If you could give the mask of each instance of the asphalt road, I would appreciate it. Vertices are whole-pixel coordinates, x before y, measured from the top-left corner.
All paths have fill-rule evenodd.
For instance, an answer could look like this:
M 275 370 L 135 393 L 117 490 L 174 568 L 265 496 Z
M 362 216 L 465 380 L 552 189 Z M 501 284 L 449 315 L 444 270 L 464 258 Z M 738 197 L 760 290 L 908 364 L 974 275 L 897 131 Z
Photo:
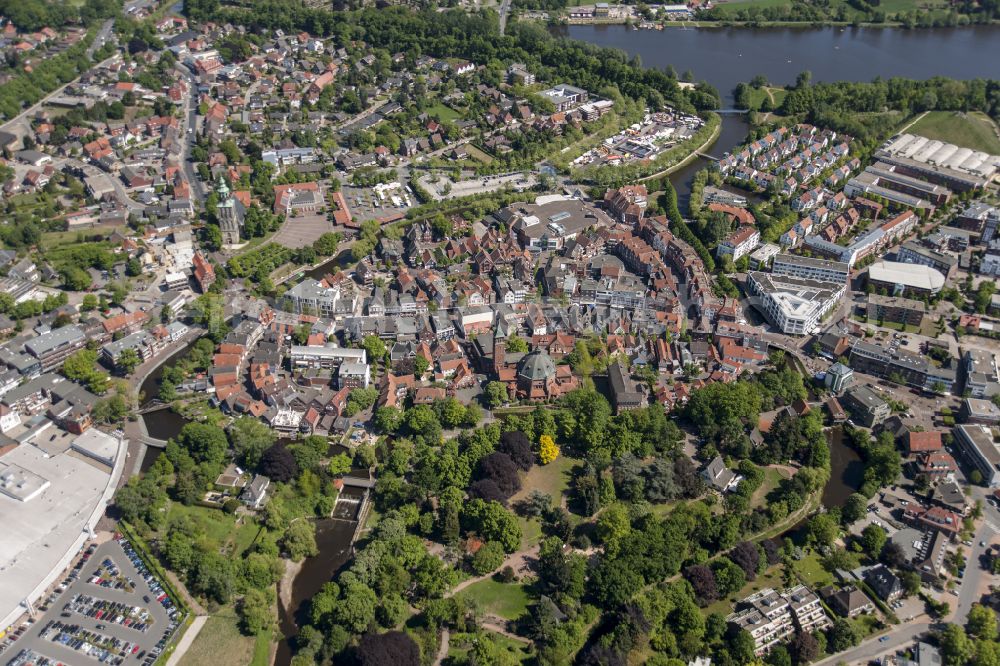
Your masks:
M 850 666 L 856 664 L 866 664 L 873 659 L 886 653 L 910 646 L 923 634 L 929 630 L 931 626 L 929 622 L 921 622 L 904 624 L 893 631 L 880 637 L 867 641 L 852 649 L 832 656 L 817 662 L 812 666 L 821 666 L 844 663 Z
M 92 59 L 95 52 L 99 49 L 112 37 L 113 19 L 108 19 L 102 26 L 100 30 L 96 35 L 94 40 L 88 48 L 86 53 L 87 57 Z
M 500 33 L 504 35 L 508 15 L 510 10 L 511 0 L 502 0 L 499 12 L 499 21 Z
M 39 637 L 41 632 L 50 619 L 78 625 L 82 628 L 127 641 L 140 643 L 140 650 L 148 650 L 154 647 L 168 627 L 169 619 L 163 606 L 154 599 L 149 603 L 143 602 L 143 595 L 152 595 L 146 582 L 133 566 L 118 542 L 112 540 L 101 545 L 84 565 L 77 580 L 55 599 L 45 614 L 37 619 L 28 632 L 8 650 L 8 655 L 12 657 L 25 648 L 68 664 L 97 663 L 92 658 L 70 648 Z M 75 613 L 68 617 L 60 617 L 64 607 L 77 593 L 109 601 L 144 607 L 151 615 L 153 623 L 145 633 L 121 625 L 105 622 L 102 630 L 95 626 L 102 621 Z M 87 582 L 105 557 L 110 557 L 123 575 L 131 578 L 137 585 L 132 593 L 102 587 Z
M 181 129 L 184 135 L 183 147 L 181 155 L 181 167 L 190 187 L 192 203 L 200 203 L 204 197 L 204 191 L 193 163 L 190 160 L 191 148 L 195 145 L 197 125 L 197 80 L 185 66 L 179 64 L 176 69 L 181 72 L 186 81 L 188 87 L 184 102 L 185 111 L 183 115 L 183 121 Z
M 984 591 L 984 579 L 992 575 L 981 566 L 980 559 L 992 541 L 1000 531 L 1000 511 L 985 499 L 989 491 L 979 486 L 971 486 L 973 499 L 982 500 L 984 519 L 973 537 L 973 546 L 967 547 L 966 560 L 966 569 L 959 589 L 957 609 L 951 620 L 952 623 L 964 623 L 971 606 L 979 601 Z M 981 548 L 980 543 L 986 544 Z

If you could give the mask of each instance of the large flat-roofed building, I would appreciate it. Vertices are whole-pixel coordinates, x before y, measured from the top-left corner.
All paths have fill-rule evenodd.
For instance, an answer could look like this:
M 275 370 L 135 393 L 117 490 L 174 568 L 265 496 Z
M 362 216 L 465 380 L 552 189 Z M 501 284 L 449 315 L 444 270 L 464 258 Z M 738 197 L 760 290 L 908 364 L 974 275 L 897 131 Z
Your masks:
M 833 282 L 846 284 L 850 273 L 850 267 L 848 263 L 826 259 L 800 256 L 789 254 L 780 254 L 774 257 L 771 273 L 827 282 Z
M 890 415 L 891 411 L 889 404 L 876 393 L 866 386 L 857 386 L 849 389 L 840 400 L 844 407 L 849 410 L 856 419 L 869 428 L 882 423 Z
M 893 377 L 910 386 L 930 390 L 943 388 L 946 393 L 951 392 L 956 380 L 956 370 L 950 367 L 937 367 L 931 364 L 925 356 L 899 348 L 884 347 L 878 344 L 858 340 L 852 345 L 849 357 L 850 366 L 857 371 L 883 378 Z
M 875 153 L 876 158 L 904 173 L 940 184 L 959 191 L 982 189 L 993 180 L 1000 164 L 1000 157 L 916 135 L 905 133 L 892 138 Z
M 868 297 L 867 314 L 869 319 L 874 319 L 878 321 L 920 327 L 926 312 L 926 306 L 923 302 L 902 297 L 876 295 L 871 293 Z
M 514 232 L 523 247 L 532 251 L 560 250 L 570 240 L 576 238 L 578 234 L 590 227 L 610 226 L 612 222 L 609 216 L 604 212 L 583 201 L 560 196 L 538 197 L 533 204 L 523 203 L 504 208 L 493 215 L 496 220 Z
M 4 536 L 0 541 L 0 628 L 7 627 L 26 611 L 24 601 L 34 605 L 63 572 L 93 532 L 111 499 L 125 464 L 127 441 L 115 439 L 116 450 L 101 453 L 112 460 L 113 468 L 70 450 L 75 436 L 43 425 L 35 428 L 25 441 L 0 456 L 0 486 L 7 486 L 0 490 L 0 522 L 4 527 Z
M 46 490 L 51 484 L 48 480 L 16 464 L 6 464 L 0 460 L 0 494 L 16 501 L 24 503 L 30 501 Z
M 839 302 L 846 290 L 846 284 L 813 280 L 784 275 L 779 275 L 751 271 L 747 276 L 747 287 L 750 294 L 755 297 L 755 303 L 773 325 L 785 334 L 802 335 L 810 333 L 818 324 L 821 318 Z
M 885 288 L 887 295 L 933 295 L 939 293 L 945 284 L 945 276 L 938 271 L 928 266 L 880 260 L 872 264 L 868 273 L 868 280 L 876 290 Z
M 75 438 L 71 444 L 71 449 L 88 457 L 98 461 L 110 467 L 113 467 L 119 448 L 119 440 L 112 436 L 96 428 L 90 428 Z
M 335 368 L 344 363 L 354 363 L 367 364 L 366 353 L 364 349 L 347 348 L 333 345 L 321 346 L 303 346 L 293 345 L 290 350 L 290 360 L 293 368 Z
M 73 353 L 83 348 L 87 341 L 86 336 L 78 326 L 66 326 L 48 332 L 28 341 L 25 345 L 25 350 L 40 361 L 44 373 L 60 367 L 65 359 Z
M 970 398 L 988 398 L 1000 391 L 1000 373 L 995 355 L 987 351 L 969 348 L 965 350 L 962 360 L 962 365 L 964 373 L 964 389 Z
M 922 246 L 913 241 L 907 241 L 900 246 L 896 255 L 897 260 L 901 262 L 928 266 L 940 272 L 948 278 L 953 277 L 957 271 L 959 262 L 958 257 Z
M 1000 425 L 1000 408 L 990 400 L 973 398 L 967 398 L 962 401 L 960 412 L 960 417 L 964 423 L 971 424 L 994 425 Z
M 979 470 L 983 477 L 983 482 L 992 488 L 1000 487 L 1000 453 L 994 440 L 991 429 L 987 426 L 979 424 L 964 424 L 955 427 L 953 431 L 954 440 L 959 450 L 969 463 Z
M 933 212 L 935 204 L 925 196 L 918 194 L 934 195 L 936 186 L 872 166 L 848 181 L 844 189 L 845 196 L 855 198 L 861 196 L 870 197 L 874 195 L 899 206 Z M 938 197 L 946 201 L 950 193 L 947 189 L 942 188 L 944 192 L 937 193 Z M 922 183 L 923 189 L 917 185 Z
M 732 626 L 748 632 L 754 641 L 756 654 L 760 655 L 769 651 L 772 647 L 791 635 L 795 629 L 788 601 L 772 588 L 766 588 L 738 602 L 742 609 L 729 615 L 726 621 Z
M 558 84 L 540 93 L 541 96 L 551 102 L 554 106 L 556 111 L 559 112 L 568 110 L 587 101 L 589 96 L 586 90 L 567 84 Z
M 768 266 L 774 258 L 780 254 L 781 250 L 780 246 L 770 243 L 765 243 L 753 251 L 749 256 L 749 261 L 751 269 L 758 270 Z

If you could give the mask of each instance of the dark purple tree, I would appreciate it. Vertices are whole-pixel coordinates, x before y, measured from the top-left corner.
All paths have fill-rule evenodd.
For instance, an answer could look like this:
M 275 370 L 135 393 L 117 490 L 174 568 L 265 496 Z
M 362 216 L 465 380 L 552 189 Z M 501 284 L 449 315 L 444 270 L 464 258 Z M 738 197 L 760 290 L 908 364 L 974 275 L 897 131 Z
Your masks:
M 674 479 L 680 496 L 684 498 L 692 498 L 699 497 L 704 491 L 704 482 L 696 467 L 688 456 L 681 454 L 674 460 Z
M 781 546 L 775 541 L 771 539 L 768 539 L 761 542 L 769 565 L 773 566 L 781 562 Z
M 508 497 L 518 491 L 522 487 L 517 467 L 508 454 L 500 452 L 495 452 L 486 456 L 480 461 L 478 479 L 488 479 L 494 481 L 499 489 Z
M 737 544 L 729 554 L 730 559 L 740 567 L 744 572 L 747 580 L 751 581 L 755 580 L 760 562 L 760 552 L 756 544 L 748 541 L 744 541 Z
M 803 666 L 814 660 L 819 655 L 819 645 L 818 641 L 811 633 L 805 632 L 799 632 L 788 645 L 788 649 L 794 663 L 800 666 Z
M 497 451 L 507 454 L 518 468 L 525 471 L 529 470 L 534 462 L 534 453 L 530 442 L 526 434 L 520 431 L 510 431 L 502 434 L 497 447 Z
M 472 483 L 467 490 L 471 498 L 480 498 L 487 502 L 492 501 L 496 501 L 502 504 L 506 503 L 507 497 L 492 479 L 482 479 Z
M 420 654 L 418 646 L 406 633 L 399 631 L 392 631 L 382 634 L 365 634 L 360 640 L 358 645 L 355 649 L 355 656 L 360 666 L 420 666 Z
M 684 576 L 692 586 L 694 592 L 699 604 L 703 606 L 707 605 L 718 598 L 718 591 L 714 573 L 708 566 L 702 565 L 691 565 L 684 570 Z
M 282 444 L 274 444 L 263 452 L 259 467 L 260 473 L 268 477 L 274 482 L 287 482 L 295 478 L 298 474 L 298 465 L 291 451 Z

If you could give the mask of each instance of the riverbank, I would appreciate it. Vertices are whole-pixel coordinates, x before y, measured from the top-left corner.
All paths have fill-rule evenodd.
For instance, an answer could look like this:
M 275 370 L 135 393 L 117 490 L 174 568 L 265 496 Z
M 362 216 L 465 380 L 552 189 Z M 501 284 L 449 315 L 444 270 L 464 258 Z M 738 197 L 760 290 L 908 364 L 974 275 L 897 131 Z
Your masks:
M 977 27 L 982 26 L 1000 26 L 1000 21 L 974 22 L 952 26 L 909 26 L 899 21 L 872 22 L 868 21 L 791 21 L 787 20 L 769 21 L 708 20 L 669 21 L 657 22 L 640 21 L 634 18 L 609 18 L 600 20 L 559 17 L 555 19 L 550 19 L 550 25 L 563 26 L 623 26 L 638 31 L 688 30 L 694 28 L 707 28 L 714 29 L 737 28 L 746 29 L 793 28 L 807 29 L 820 28 L 854 28 L 899 30 L 945 30 Z
M 285 569 L 281 579 L 278 584 L 279 602 L 284 613 L 293 615 L 295 610 L 292 606 L 292 594 L 295 580 L 301 571 L 305 560 L 297 562 L 290 560 L 285 560 Z
M 682 160 L 676 164 L 661 171 L 639 179 L 640 183 L 670 175 L 682 169 L 693 161 L 704 156 L 705 151 L 711 148 L 718 139 L 721 134 L 721 129 L 722 125 L 721 120 L 714 126 L 712 133 L 707 140 Z

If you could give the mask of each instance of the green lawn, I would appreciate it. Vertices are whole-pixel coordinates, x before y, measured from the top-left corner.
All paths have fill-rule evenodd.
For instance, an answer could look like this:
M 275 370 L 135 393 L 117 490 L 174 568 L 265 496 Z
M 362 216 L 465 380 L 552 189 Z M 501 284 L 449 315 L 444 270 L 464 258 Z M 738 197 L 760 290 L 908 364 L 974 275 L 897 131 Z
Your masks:
M 245 666 L 256 662 L 255 638 L 241 635 L 238 627 L 236 614 L 232 607 L 228 606 L 209 618 L 199 634 L 181 660 L 179 666 Z
M 563 493 L 568 489 L 571 478 L 571 471 L 580 461 L 573 458 L 561 456 L 548 465 L 535 465 L 526 473 L 522 481 L 522 489 L 510 499 L 512 503 L 525 498 L 534 490 L 538 490 L 551 496 L 554 504 L 558 504 Z
M 66 231 L 44 232 L 41 236 L 41 246 L 47 249 L 67 245 L 77 244 L 82 236 L 84 238 L 98 235 L 107 236 L 120 227 L 106 224 L 82 229 Z
M 469 156 L 485 165 L 489 165 L 494 160 L 491 156 L 471 144 L 466 144 L 465 148 Z
M 917 9 L 925 11 L 941 11 L 947 6 L 946 0 L 884 0 L 878 5 L 878 9 L 890 15 L 900 12 L 906 12 Z M 728 14 L 737 12 L 748 7 L 757 7 L 763 9 L 774 7 L 791 7 L 791 0 L 725 0 L 714 7 L 723 14 Z M 857 10 L 844 0 L 833 0 L 830 4 L 831 11 L 836 11 L 840 5 L 845 5 L 850 18 L 857 14 Z
M 476 635 L 467 633 L 451 633 L 448 654 L 448 660 L 457 663 L 465 663 L 472 648 Z M 518 663 L 523 662 L 529 657 L 525 644 L 494 632 L 486 631 L 482 633 L 491 639 Z
M 529 596 L 524 586 L 516 583 L 508 584 L 501 583 L 491 578 L 487 578 L 472 585 L 461 592 L 460 596 L 475 602 L 485 613 L 492 614 L 508 620 L 515 620 L 525 613 L 529 604 Z
M 766 498 L 779 484 L 784 479 L 790 478 L 790 474 L 787 470 L 768 467 L 764 469 L 765 474 L 765 478 L 760 488 L 754 494 L 751 499 L 751 506 L 755 507 L 766 503 Z
M 996 135 L 995 124 L 981 113 L 961 113 L 941 111 L 930 112 L 909 128 L 906 132 L 951 143 L 972 149 L 979 150 L 995 155 L 1000 155 L 1000 138 Z
M 187 519 L 194 523 L 197 527 L 213 545 L 232 549 L 235 553 L 242 553 L 252 544 L 259 531 L 259 526 L 252 521 L 237 525 L 235 517 L 217 509 L 195 505 L 187 506 L 175 501 L 169 507 L 167 524 L 173 520 Z
M 859 635 L 863 639 L 867 638 L 881 629 L 883 623 L 877 616 L 865 614 L 851 620 Z
M 532 491 L 537 490 L 549 495 L 552 499 L 553 505 L 558 506 L 561 502 L 562 495 L 568 488 L 573 467 L 580 461 L 572 458 L 560 457 L 553 462 L 546 466 L 536 465 L 525 475 L 522 481 L 522 489 L 510 499 L 512 505 L 526 498 Z M 542 537 L 541 524 L 537 519 L 519 516 L 518 521 L 522 530 L 522 548 L 528 548 L 540 542 Z
M 424 110 L 429 116 L 436 117 L 442 122 L 451 122 L 461 118 L 461 114 L 440 102 L 438 102 Z
M 270 662 L 271 643 L 273 636 L 273 631 L 266 631 L 255 638 L 253 658 L 250 666 L 269 666 Z
M 715 5 L 715 9 L 721 13 L 726 14 L 732 13 L 748 7 L 758 7 L 762 9 L 773 7 L 792 6 L 790 0 L 730 0 L 725 2 L 721 2 Z
M 826 585 L 832 584 L 833 580 L 832 574 L 825 570 L 821 563 L 818 554 L 811 553 L 795 564 L 796 570 L 800 576 L 813 590 L 818 589 Z
M 540 542 L 543 536 L 541 522 L 535 518 L 529 518 L 522 516 L 517 516 L 518 524 L 520 525 L 522 533 L 521 544 L 521 549 L 527 549 Z

